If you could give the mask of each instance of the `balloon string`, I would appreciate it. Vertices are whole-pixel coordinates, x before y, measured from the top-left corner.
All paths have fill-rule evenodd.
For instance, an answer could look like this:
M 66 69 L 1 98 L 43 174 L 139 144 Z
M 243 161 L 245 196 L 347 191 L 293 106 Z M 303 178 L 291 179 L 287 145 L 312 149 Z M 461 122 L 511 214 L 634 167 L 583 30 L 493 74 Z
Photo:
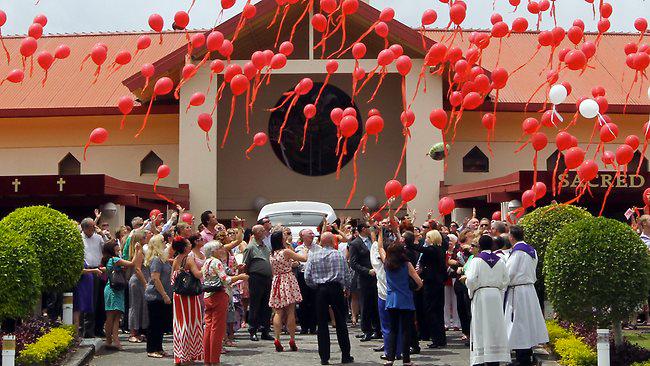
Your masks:
M 242 13 L 239 20 L 237 25 L 233 36 L 231 41 L 234 45 L 235 40 L 237 39 L 240 32 L 245 24 L 246 20 Z M 248 0 L 244 6 L 244 8 L 248 5 L 250 5 L 251 0 Z
M 306 118 L 305 121 L 304 129 L 303 134 L 303 138 L 302 145 L 300 150 L 301 152 L 303 151 L 305 146 L 307 133 L 309 125 L 310 118 Z
M 159 197 L 163 199 L 171 204 L 176 205 L 176 202 L 175 202 L 169 198 L 164 195 L 157 192 L 157 185 L 159 181 L 160 178 L 157 178 L 154 183 L 153 188 L 154 193 Z
M 387 74 L 387 70 L 385 66 L 382 66 L 382 68 L 380 72 L 380 78 L 374 91 L 371 97 L 368 101 L 368 103 L 372 102 L 377 94 L 379 89 L 382 84 L 384 79 Z
M 150 78 L 148 77 L 145 78 L 145 83 L 143 87 L 143 91 L 146 90 L 149 84 Z
M 633 81 L 630 86 L 629 90 L 627 91 L 626 96 L 623 112 L 625 115 L 628 104 L 631 92 L 634 86 L 634 85 L 638 80 L 638 71 L 635 71 L 635 76 Z
M 270 29 L 275 23 L 280 13 L 281 7 L 281 5 L 277 5 L 279 6 L 276 6 L 276 10 L 273 17 L 271 22 L 267 27 L 267 29 Z
M 189 14 L 192 9 L 194 5 L 196 0 L 192 0 L 192 2 L 187 12 Z
M 410 108 L 418 94 L 419 89 L 422 81 L 425 77 L 426 68 L 429 67 L 425 64 L 423 64 L 423 65 L 420 72 L 414 93 L 409 104 L 407 109 L 411 109 Z
M 249 103 L 251 94 L 250 91 L 250 83 L 248 88 L 247 86 L 245 100 L 245 112 L 246 126 L 246 130 L 247 134 L 250 134 L 250 112 Z
M 285 106 L 287 103 L 287 102 L 291 101 L 294 96 L 296 95 L 295 91 L 291 91 L 283 94 L 286 98 L 283 101 L 279 106 L 272 108 L 266 110 L 269 112 L 274 112 Z
M 120 129 L 124 129 L 125 123 L 127 116 L 127 114 L 124 114 L 122 120 L 121 118 Z
M 379 20 L 373 23 L 361 36 L 348 47 L 341 51 L 337 57 L 338 58 L 339 58 L 353 48 L 355 44 L 359 43 L 372 32 L 379 22 Z
M 299 95 L 296 94 L 293 98 L 288 108 L 283 122 L 280 128 L 278 139 L 278 144 L 280 144 L 284 129 L 286 127 L 288 120 L 290 114 L 292 109 L 295 105 L 299 99 Z
M 408 130 L 409 129 L 405 128 L 404 139 L 404 141 L 400 159 L 394 175 L 393 179 L 397 179 L 397 177 L 401 169 L 402 164 L 404 160 L 408 143 L 409 135 L 407 132 Z
M 552 190 L 554 198 L 556 196 L 557 184 L 556 178 L 557 174 L 558 167 L 562 154 L 563 153 L 558 150 L 558 154 L 556 160 L 555 166 L 553 171 L 552 180 Z
M 615 176 L 610 183 L 610 184 L 604 196 L 603 201 L 600 212 L 599 213 L 599 217 L 602 216 L 609 194 L 610 194 L 614 184 L 620 175 L 622 166 L 617 166 L 617 171 Z
M 358 80 L 356 76 L 356 73 L 358 69 L 358 60 L 356 60 L 354 70 L 352 74 L 352 88 L 351 103 L 354 104 L 354 100 L 356 93 L 356 91 Z
M 592 130 L 592 133 L 590 137 L 589 142 L 586 149 L 585 148 L 585 152 L 588 152 L 593 141 L 596 131 L 599 125 L 597 120 L 595 123 L 594 121 L 594 126 Z
M 541 84 L 535 89 L 533 93 L 527 101 L 524 108 L 524 112 L 527 112 L 528 107 L 530 103 L 534 97 L 548 82 L 548 80 Z
M 343 13 L 340 21 L 342 25 L 341 28 L 342 34 L 340 47 L 335 51 L 330 54 L 327 58 L 331 58 L 336 54 L 342 50 L 345 45 L 347 35 L 346 24 L 346 15 L 347 14 Z
M 358 95 L 363 89 L 368 82 L 372 79 L 379 68 L 380 66 L 378 65 L 370 71 L 367 75 L 365 79 L 361 85 L 356 92 L 355 96 L 356 95 Z
M 221 144 L 221 148 L 223 149 L 225 145 L 229 132 L 234 113 L 236 105 L 236 97 L 234 94 L 231 99 L 231 108 L 229 118 L 224 136 Z
M 326 43 L 329 38 L 338 31 L 338 30 L 342 25 L 340 21 L 335 28 L 330 32 L 328 31 L 326 35 L 325 33 L 319 43 L 315 46 L 314 45 L 314 49 L 319 48 L 317 47 L 322 46 L 322 57 L 320 58 L 324 58 L 324 56 L 326 49 Z M 333 15 L 330 15 L 330 19 L 331 17 Z
M 141 127 L 137 133 L 136 132 L 135 138 L 138 138 L 139 136 L 145 128 L 147 124 L 147 121 L 151 111 L 152 105 L 154 101 L 156 96 L 154 92 L 151 99 L 150 102 L 150 103 L 142 124 Z
M 337 181 L 340 177 L 340 174 L 342 166 L 342 161 L 344 156 L 347 155 L 347 147 L 348 139 L 346 136 L 342 145 L 342 151 L 339 157 L 337 167 L 336 177 Z
M 578 114 L 579 116 L 579 111 L 576 111 L 573 116 L 571 121 L 570 122 L 562 131 L 566 131 L 571 127 L 577 122 Z
M 340 152 L 341 154 L 340 150 L 342 138 L 342 136 L 340 132 L 340 128 L 339 130 L 337 126 L 337 141 L 336 152 L 336 156 L 339 156 Z
M 7 59 L 7 62 L 9 66 L 9 64 L 11 59 L 10 54 L 4 42 L 4 40 L 1 33 L 1 29 L 0 31 L 0 43 L 1 43 L 6 55 Z
M 87 54 L 82 61 L 80 67 L 80 71 L 83 71 L 83 67 L 85 62 L 91 57 L 91 54 Z M 23 58 L 23 71 L 25 68 L 24 61 L 25 61 Z
M 530 137 L 529 139 L 516 150 L 515 151 L 514 153 L 516 154 L 523 150 L 531 141 Z
M 570 169 L 566 168 L 565 169 L 561 175 L 558 183 L 557 190 L 557 194 L 560 196 L 563 185 L 564 180 L 566 177 Z
M 500 58 L 502 46 L 502 38 L 499 38 L 498 51 L 497 55 L 497 59 L 495 67 L 496 69 L 499 65 Z
M 85 145 L 84 148 L 83 156 L 83 160 L 86 161 L 86 154 L 88 147 L 89 149 L 90 143 L 91 143 L 90 138 L 89 139 Z
M 389 202 L 388 199 L 370 218 L 370 219 L 374 219 L 375 217 L 385 209 Z
M 403 207 L 406 203 L 405 201 L 402 201 L 398 207 L 397 208 L 393 215 L 396 217 L 398 213 Z
M 524 67 L 534 59 L 541 49 L 541 46 L 538 45 L 536 50 L 530 58 L 523 64 L 510 73 L 510 77 L 511 77 L 517 72 Z
M 163 43 L 163 37 L 162 30 L 159 35 L 160 39 L 159 40 L 159 44 L 162 45 Z
M 403 108 L 406 112 L 407 109 L 406 102 L 406 81 L 405 76 L 402 76 L 401 85 L 402 100 Z
M 314 103 L 314 106 L 318 106 L 318 103 L 324 90 L 330 79 L 332 74 L 328 73 L 323 84 L 320 89 L 316 99 Z M 354 74 L 353 77 L 354 79 Z
M 48 78 L 48 71 L 46 68 L 45 73 L 45 75 L 41 83 L 42 85 L 43 88 Z
M 533 188 L 537 182 L 537 165 L 538 151 L 536 150 L 534 154 L 533 163 L 534 174 L 533 175 Z
M 29 77 L 31 78 L 33 74 L 34 66 L 34 55 L 30 56 L 30 66 Z M 99 67 L 101 67 L 100 65 Z M 95 80 L 96 82 L 96 79 Z
M 313 8 L 313 1 L 315 0 L 308 0 L 308 3 L 305 9 L 292 28 L 289 39 L 289 42 L 292 42 L 297 28 L 305 17 Z
M 641 155 L 640 154 L 641 158 L 640 160 L 636 171 L 636 175 L 639 175 L 641 167 L 643 166 L 644 159 L 648 146 L 648 139 L 646 138 L 644 142 L 644 144 Z M 649 128 L 650 126 L 650 121 L 648 124 Z M 646 130 L 646 135 L 648 135 L 648 133 Z
M 211 148 L 209 143 L 210 141 L 210 140 L 209 136 L 208 131 L 205 132 L 206 146 L 209 152 L 211 152 Z
M 456 119 L 454 123 L 453 128 L 452 140 L 451 144 L 454 145 L 457 131 L 457 126 L 463 115 L 464 108 L 461 104 L 461 107 L 456 117 Z
M 257 97 L 257 93 L 259 89 L 259 85 L 260 81 L 261 71 L 258 71 L 255 76 L 255 79 L 253 83 L 253 88 L 251 100 L 249 106 L 250 110 L 252 111 L 254 105 Z
M 254 149 L 256 145 L 254 144 L 256 143 L 252 143 L 250 146 L 245 152 L 246 159 L 250 160 L 251 158 L 249 157 L 249 153 L 251 153 Z
M 345 207 L 348 208 L 351 202 L 351 201 L 355 194 L 357 186 L 358 176 L 358 171 L 357 162 L 359 151 L 362 150 L 361 146 L 364 145 L 368 138 L 367 133 L 364 133 L 359 145 L 356 150 L 353 157 L 353 182 Z
M 94 74 L 94 79 L 92 83 L 92 85 L 96 84 L 97 81 L 101 71 L 101 65 L 98 65 L 96 70 Z M 31 74 L 30 75 L 31 77 Z
M 275 41 L 274 48 L 277 48 L 284 22 L 289 11 L 290 6 L 291 5 L 287 4 L 284 9 L 283 15 L 281 19 Z

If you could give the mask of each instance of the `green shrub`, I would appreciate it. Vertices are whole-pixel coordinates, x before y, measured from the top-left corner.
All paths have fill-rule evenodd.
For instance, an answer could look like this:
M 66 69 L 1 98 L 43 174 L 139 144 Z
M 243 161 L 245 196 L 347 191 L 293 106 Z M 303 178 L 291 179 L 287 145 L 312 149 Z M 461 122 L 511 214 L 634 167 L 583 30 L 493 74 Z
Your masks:
M 650 366 L 650 360 L 648 361 L 640 362 L 636 362 L 630 365 L 631 366 Z
M 553 347 L 557 340 L 572 337 L 573 335 L 569 330 L 562 327 L 556 321 L 552 320 L 547 320 L 546 325 L 549 336 L 549 342 Z
M 602 218 L 588 218 L 566 226 L 557 234 L 547 249 L 544 270 L 547 294 L 555 310 L 563 320 L 590 325 L 609 326 L 614 321 L 620 321 L 627 318 L 647 297 L 650 286 L 650 259 L 647 248 L 636 233 L 626 224 L 612 219 Z
M 72 289 L 79 279 L 83 268 L 84 248 L 80 232 L 72 221 L 64 214 L 51 208 L 42 206 L 19 208 L 0 221 L 0 226 L 7 226 L 26 236 L 27 242 L 36 251 L 41 265 L 42 291 L 64 291 Z
M 41 272 L 38 258 L 33 248 L 27 244 L 25 237 L 15 231 L 0 225 L 0 321 L 7 318 L 16 319 L 24 317 L 30 312 L 40 296 L 41 280 Z
M 572 335 L 567 338 L 558 339 L 554 346 L 555 351 L 560 357 L 559 364 L 566 366 L 597 366 L 597 354 L 587 345 L 580 339 Z
M 61 328 L 54 328 L 48 333 L 39 338 L 36 342 L 27 346 L 19 355 L 16 361 L 18 365 L 41 365 L 46 363 L 50 363 L 56 360 L 60 357 L 72 346 L 74 338 L 69 329 Z
M 542 270 L 546 249 L 557 233 L 566 225 L 592 216 L 589 212 L 582 208 L 571 205 L 563 205 L 553 204 L 548 206 L 538 208 L 524 216 L 519 223 L 524 229 L 526 242 L 535 248 L 539 257 L 538 271 Z

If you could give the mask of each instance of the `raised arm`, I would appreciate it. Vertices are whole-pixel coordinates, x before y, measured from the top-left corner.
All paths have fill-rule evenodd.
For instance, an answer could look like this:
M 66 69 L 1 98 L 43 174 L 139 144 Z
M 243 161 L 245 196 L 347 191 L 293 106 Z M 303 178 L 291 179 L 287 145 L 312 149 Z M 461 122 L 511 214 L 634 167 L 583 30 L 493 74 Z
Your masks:
M 300 253 L 300 254 L 292 250 L 286 249 L 288 250 L 284 250 L 284 255 L 288 258 L 295 261 L 300 262 L 306 262 L 308 258 L 308 253 L 306 252 Z
M 237 235 L 235 239 L 231 243 L 223 245 L 224 249 L 228 250 L 229 251 L 238 246 L 243 240 L 243 232 L 240 226 L 239 228 L 236 228 L 237 231 Z
M 423 282 L 422 280 L 413 266 L 410 262 L 407 262 L 408 269 L 409 275 L 416 283 L 417 287 L 416 291 L 422 288 L 423 286 Z

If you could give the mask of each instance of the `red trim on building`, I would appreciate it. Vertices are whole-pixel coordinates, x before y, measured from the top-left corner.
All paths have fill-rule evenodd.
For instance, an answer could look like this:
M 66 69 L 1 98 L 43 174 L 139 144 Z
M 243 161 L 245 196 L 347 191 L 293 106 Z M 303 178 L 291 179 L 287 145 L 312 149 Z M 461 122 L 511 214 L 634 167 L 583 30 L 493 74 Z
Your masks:
M 112 115 L 123 115 L 117 107 L 61 107 L 59 108 L 40 108 L 24 109 L 20 108 L 16 109 L 0 109 L 0 118 L 42 117 L 77 116 L 89 116 Z M 167 105 L 153 104 L 151 114 L 179 114 L 179 105 Z M 130 115 L 144 115 L 149 105 L 135 106 Z

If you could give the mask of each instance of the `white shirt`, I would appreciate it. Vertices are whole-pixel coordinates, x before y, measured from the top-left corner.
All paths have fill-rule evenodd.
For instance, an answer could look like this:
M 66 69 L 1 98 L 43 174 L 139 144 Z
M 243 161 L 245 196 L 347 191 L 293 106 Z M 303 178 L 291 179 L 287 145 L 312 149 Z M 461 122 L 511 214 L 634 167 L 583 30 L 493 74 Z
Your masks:
M 313 241 L 309 248 L 303 244 L 300 245 L 295 248 L 295 252 L 302 255 L 305 250 L 309 250 L 309 255 L 310 255 L 322 249 L 322 247 L 314 242 Z M 304 273 L 306 262 L 298 262 L 299 266 L 299 271 Z
M 263 242 L 268 249 L 270 250 L 272 249 L 271 244 L 271 235 L 267 235 L 263 240 Z
M 370 252 L 370 258 L 372 267 L 375 272 L 377 281 L 378 297 L 382 299 L 382 300 L 386 300 L 387 292 L 387 287 L 386 276 L 383 262 L 381 260 L 379 252 L 378 242 L 374 242 L 371 247 Z
M 101 265 L 102 255 L 102 250 L 104 242 L 103 238 L 99 235 L 97 233 L 93 233 L 92 237 L 87 237 L 85 233 L 82 233 L 82 237 L 84 244 L 84 257 L 86 264 L 90 267 L 98 267 Z

